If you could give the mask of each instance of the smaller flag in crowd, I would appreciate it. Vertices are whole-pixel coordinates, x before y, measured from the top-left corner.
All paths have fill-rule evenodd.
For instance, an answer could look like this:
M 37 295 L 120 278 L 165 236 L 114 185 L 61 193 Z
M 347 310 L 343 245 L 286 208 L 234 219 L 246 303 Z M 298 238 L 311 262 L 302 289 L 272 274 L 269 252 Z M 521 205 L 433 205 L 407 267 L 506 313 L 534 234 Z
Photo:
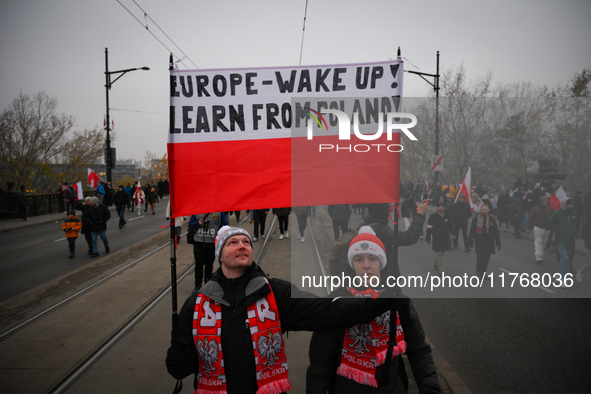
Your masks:
M 98 185 L 100 177 L 92 170 L 89 167 L 88 170 L 88 186 L 94 187 L 95 189 Z

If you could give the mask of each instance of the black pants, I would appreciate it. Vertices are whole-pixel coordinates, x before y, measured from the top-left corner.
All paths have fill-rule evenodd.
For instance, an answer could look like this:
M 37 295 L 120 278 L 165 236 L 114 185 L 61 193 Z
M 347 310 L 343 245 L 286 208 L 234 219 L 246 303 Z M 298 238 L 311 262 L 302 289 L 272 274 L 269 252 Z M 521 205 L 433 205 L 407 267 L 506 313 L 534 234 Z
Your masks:
M 88 246 L 88 250 L 91 251 L 93 251 L 92 237 L 91 232 L 89 229 L 85 229 L 87 230 L 84 230 L 84 236 Z
M 304 237 L 304 232 L 306 228 L 307 224 L 307 219 L 308 215 L 306 214 L 304 215 L 297 215 L 298 225 L 299 229 L 300 237 Z
M 288 231 L 289 217 L 289 215 L 285 215 L 287 216 L 277 216 L 278 220 L 280 233 L 283 234 Z
M 69 249 L 72 254 L 75 252 L 75 243 L 77 239 L 76 237 L 70 237 L 72 238 L 68 238 Z
M 457 247 L 459 243 L 459 236 L 460 230 L 462 231 L 463 239 L 465 250 L 469 250 L 468 229 L 468 221 L 458 223 L 454 223 L 455 227 L 455 234 L 454 247 Z
M 197 288 L 201 286 L 202 282 L 205 283 L 212 277 L 213 269 L 213 265 L 215 258 L 215 243 L 194 242 L 195 273 L 195 287 Z
M 348 231 L 348 220 L 344 219 L 345 220 L 332 219 L 334 233 L 335 241 L 336 239 L 337 241 L 341 234 L 341 232 L 344 233 Z
M 236 217 L 236 221 L 238 222 L 240 221 L 240 217 L 241 211 L 234 211 L 235 217 Z
M 486 254 L 477 254 L 476 272 L 480 273 L 484 273 L 488 270 L 487 269 L 491 255 L 490 253 Z
M 256 210 L 253 212 L 254 218 L 254 237 L 257 238 L 259 237 L 259 228 L 260 230 L 260 236 L 264 235 L 265 231 L 265 226 L 267 213 L 263 212 L 265 211 L 260 211 Z

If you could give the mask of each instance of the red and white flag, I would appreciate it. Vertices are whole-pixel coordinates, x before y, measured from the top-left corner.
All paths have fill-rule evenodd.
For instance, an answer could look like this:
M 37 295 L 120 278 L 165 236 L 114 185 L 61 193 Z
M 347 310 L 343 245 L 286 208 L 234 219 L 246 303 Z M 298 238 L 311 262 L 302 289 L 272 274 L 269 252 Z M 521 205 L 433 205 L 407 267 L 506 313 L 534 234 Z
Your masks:
M 340 65 L 220 70 L 170 70 L 170 122 L 167 148 L 168 152 L 171 195 L 171 209 L 174 217 L 208 212 L 242 210 L 286 206 L 395 202 L 399 200 L 401 130 L 384 126 L 388 113 L 402 112 L 400 106 L 403 82 L 403 61 L 399 59 L 386 62 Z M 354 120 L 353 113 L 359 113 L 358 129 L 341 121 L 340 114 L 328 112 L 336 110 Z M 398 123 L 408 123 L 408 119 L 392 117 L 388 126 Z
M 82 182 L 80 181 L 75 184 L 73 184 L 74 189 L 75 188 L 77 196 L 76 200 L 80 200 L 84 199 L 83 192 Z
M 99 177 L 94 171 L 89 168 L 87 168 L 88 174 L 88 186 L 95 188 L 97 187 L 100 179 Z
M 560 186 L 553 194 L 549 199 L 549 203 L 551 206 L 555 211 L 560 209 L 561 207 L 561 202 L 566 199 L 568 198 L 562 186 Z
M 471 168 L 469 168 L 467 172 L 466 176 L 459 191 L 456 194 L 456 201 L 461 194 L 465 195 L 467 199 L 468 204 L 469 203 L 472 210 L 474 209 L 474 206 L 472 202 L 471 195 Z

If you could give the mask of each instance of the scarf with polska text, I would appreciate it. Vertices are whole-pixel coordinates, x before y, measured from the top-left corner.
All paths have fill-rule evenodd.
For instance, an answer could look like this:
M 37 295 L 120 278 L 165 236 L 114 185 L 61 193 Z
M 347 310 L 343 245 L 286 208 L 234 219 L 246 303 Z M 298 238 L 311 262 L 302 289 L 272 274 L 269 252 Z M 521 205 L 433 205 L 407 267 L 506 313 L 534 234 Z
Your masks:
M 257 394 L 278 394 L 292 389 L 288 378 L 288 370 L 277 305 L 272 290 L 267 296 L 258 300 L 247 308 L 248 321 L 252 338 L 256 368 Z M 201 293 L 197 297 L 193 323 L 193 337 L 199 358 L 199 370 L 197 380 L 197 391 L 193 394 L 227 394 L 226 380 L 221 343 L 222 306 Z
M 376 368 L 385 362 L 388 345 L 390 324 L 390 310 L 366 324 L 359 324 L 346 330 L 343 345 L 341 363 L 337 370 L 337 374 L 361 384 L 373 387 L 378 387 L 375 375 Z M 396 334 L 395 338 L 396 344 L 393 348 L 392 358 L 402 354 L 406 351 L 406 343 L 398 312 L 396 312 Z M 373 289 L 361 291 L 348 287 L 349 292 L 357 297 L 368 297 L 377 298 L 380 292 Z

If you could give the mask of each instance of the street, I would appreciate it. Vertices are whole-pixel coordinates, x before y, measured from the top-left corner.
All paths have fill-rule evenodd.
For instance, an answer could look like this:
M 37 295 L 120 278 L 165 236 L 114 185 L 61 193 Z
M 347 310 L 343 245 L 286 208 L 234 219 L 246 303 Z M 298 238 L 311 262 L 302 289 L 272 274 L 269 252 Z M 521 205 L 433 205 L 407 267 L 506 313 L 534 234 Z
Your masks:
M 88 257 L 86 241 L 83 234 L 79 234 L 76 244 L 76 253 L 75 258 L 69 260 L 69 249 L 62 227 L 62 219 L 56 222 L 48 223 L 6 231 L 0 233 L 0 253 L 3 257 L 0 266 L 0 302 L 68 273 L 97 259 Z M 160 226 L 166 226 L 165 213 L 166 206 L 168 199 L 156 204 L 156 214 L 152 215 L 150 211 L 144 212 L 142 208 L 140 216 L 136 210 L 132 212 L 126 210 L 125 215 L 127 223 L 120 231 L 118 224 L 119 219 L 115 210 L 111 210 L 111 218 L 107 224 L 107 236 L 112 254 L 124 248 L 165 230 Z M 99 259 L 105 256 L 104 246 L 99 236 L 98 243 Z M 79 216 L 81 211 L 76 211 Z

